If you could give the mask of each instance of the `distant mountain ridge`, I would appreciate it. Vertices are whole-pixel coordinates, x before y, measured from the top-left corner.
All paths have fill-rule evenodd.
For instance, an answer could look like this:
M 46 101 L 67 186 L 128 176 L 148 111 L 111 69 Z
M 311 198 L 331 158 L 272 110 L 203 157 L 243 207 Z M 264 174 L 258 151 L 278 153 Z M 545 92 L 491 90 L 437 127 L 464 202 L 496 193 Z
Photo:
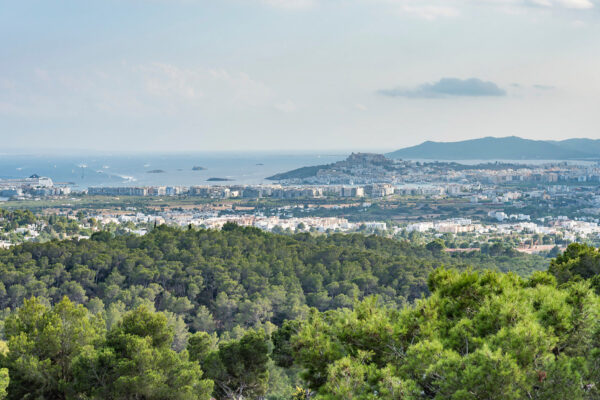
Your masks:
M 398 159 L 464 160 L 555 160 L 600 159 L 600 140 L 588 139 L 571 139 L 560 141 L 548 141 L 524 139 L 514 136 L 500 138 L 490 137 L 454 142 L 439 142 L 427 141 L 419 145 L 405 148 L 386 154 L 387 157 Z

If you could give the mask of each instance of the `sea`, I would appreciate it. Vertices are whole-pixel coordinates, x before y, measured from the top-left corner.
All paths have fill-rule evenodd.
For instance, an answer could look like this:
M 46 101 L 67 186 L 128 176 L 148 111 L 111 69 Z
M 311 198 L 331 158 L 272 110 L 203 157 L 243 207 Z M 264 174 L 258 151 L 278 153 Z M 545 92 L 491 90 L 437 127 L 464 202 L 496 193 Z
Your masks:
M 173 186 L 253 184 L 274 183 L 265 178 L 273 175 L 306 166 L 329 164 L 348 158 L 349 152 L 339 151 L 335 152 L 210 152 L 171 154 L 94 154 L 88 155 L 4 154 L 0 153 L 0 180 L 5 179 L 25 178 L 34 175 L 50 177 L 56 184 L 68 185 L 74 190 L 83 190 L 90 187 L 125 186 Z M 497 162 L 536 165 L 561 162 L 557 160 L 451 160 L 459 163 L 469 165 L 499 161 Z M 585 161 L 573 162 L 568 163 L 597 165 L 597 162 Z M 218 178 L 224 181 L 207 181 L 211 178 Z M 416 160 L 414 161 L 432 162 L 432 160 Z
M 73 190 L 82 190 L 89 187 L 104 186 L 174 186 L 252 184 L 274 183 L 265 179 L 275 174 L 302 167 L 333 163 L 344 159 L 350 154 L 343 152 L 319 153 L 300 153 L 286 152 L 282 153 L 252 152 L 243 153 L 214 152 L 210 153 L 164 154 L 123 154 L 67 155 L 61 156 L 33 154 L 0 154 L 0 179 L 24 178 L 35 175 L 50 177 L 56 184 L 63 184 L 71 186 Z M 207 181 L 211 178 L 227 179 L 219 182 Z

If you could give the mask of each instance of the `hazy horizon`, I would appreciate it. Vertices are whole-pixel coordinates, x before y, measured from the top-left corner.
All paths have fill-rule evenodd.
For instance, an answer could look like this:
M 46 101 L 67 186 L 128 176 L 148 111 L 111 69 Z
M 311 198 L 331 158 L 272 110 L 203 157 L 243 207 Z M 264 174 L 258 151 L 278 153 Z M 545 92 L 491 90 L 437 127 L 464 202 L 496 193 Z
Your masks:
M 82 148 L 54 148 L 50 147 L 46 148 L 27 147 L 19 148 L 5 148 L 0 151 L 0 156 L 4 155 L 9 156 L 24 156 L 28 155 L 41 156 L 50 156 L 54 155 L 67 157 L 76 156 L 126 156 L 163 155 L 167 156 L 172 155 L 200 155 L 204 154 L 243 155 L 249 154 L 256 155 L 283 155 L 287 154 L 294 155 L 348 155 L 352 153 L 370 153 L 385 154 L 413 146 L 414 145 L 392 148 L 378 148 L 368 147 L 358 148 L 354 147 L 344 148 L 343 147 L 327 149 L 319 148 L 303 148 L 299 147 L 293 148 L 253 149 L 219 149 L 215 150 L 193 149 L 166 149 L 162 150 L 158 149 L 104 149 Z M 507 138 L 510 136 L 483 136 L 465 140 L 480 139 L 490 137 L 500 139 Z M 558 139 L 557 141 L 572 139 L 584 139 L 600 140 L 600 139 L 577 137 L 571 137 L 564 139 Z M 438 140 L 437 143 L 444 143 L 460 141 L 463 140 Z M 416 144 L 422 144 L 428 140 L 424 140 Z M 552 142 L 555 140 L 541 140 Z M 529 139 L 522 137 L 518 137 L 524 139 Z
M 0 68 L 0 153 L 19 151 L 72 152 L 82 151 L 121 152 L 255 151 L 390 151 L 427 141 L 454 141 L 489 136 L 515 136 L 540 140 L 556 140 L 580 137 L 600 139 L 600 96 L 600 22 L 600 0 L 232 0 L 103 0 L 50 2 L 35 0 L 6 3 L 0 15 L 0 47 L 4 56 Z

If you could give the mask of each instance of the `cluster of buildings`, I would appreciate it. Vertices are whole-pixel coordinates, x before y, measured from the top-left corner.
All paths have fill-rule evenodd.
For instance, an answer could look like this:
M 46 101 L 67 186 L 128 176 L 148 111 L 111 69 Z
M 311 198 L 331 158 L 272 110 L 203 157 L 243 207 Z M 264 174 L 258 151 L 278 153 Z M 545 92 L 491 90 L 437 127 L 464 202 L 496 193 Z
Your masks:
M 530 215 L 522 214 L 513 214 L 509 215 L 502 211 L 494 210 L 488 212 L 488 217 L 489 217 L 496 220 L 500 222 L 507 220 L 528 221 L 532 220 L 531 219 Z
M 442 163 L 432 163 L 422 164 L 410 162 L 406 162 L 403 175 L 398 176 L 397 182 L 437 182 L 441 181 L 463 183 L 474 183 L 494 185 L 500 185 L 520 183 L 555 184 L 565 184 L 595 182 L 600 182 L 600 167 L 596 164 L 582 164 L 562 162 L 537 165 L 485 164 L 472 166 L 456 165 L 449 165 Z
M 173 196 L 185 194 L 191 196 L 197 196 L 203 198 L 219 199 L 236 198 L 256 198 L 271 197 L 285 199 L 314 198 L 322 197 L 324 193 L 324 189 L 320 187 L 283 187 L 279 185 L 234 185 L 228 186 L 220 185 L 193 186 L 189 187 L 183 186 L 117 187 L 89 187 L 87 194 L 92 195 L 125 196 Z
M 249 199 L 268 198 L 285 199 L 289 200 L 319 198 L 326 196 L 351 197 L 385 197 L 395 193 L 395 187 L 390 184 L 369 184 L 362 186 L 335 185 L 331 186 L 293 186 L 271 185 L 235 185 L 193 186 L 189 187 L 181 186 L 161 186 L 141 187 L 137 186 L 109 187 L 90 187 L 87 192 L 90 195 L 125 196 L 173 196 L 185 194 L 191 196 L 214 199 L 242 198 Z
M 490 223 L 474 222 L 466 218 L 457 218 L 439 221 L 428 221 L 409 224 L 403 227 L 394 228 L 396 233 L 401 231 L 440 234 L 449 233 L 453 234 L 468 233 L 478 236 L 508 236 L 517 235 L 521 237 L 522 242 L 530 241 L 531 235 L 550 235 L 568 242 L 573 242 L 581 238 L 591 237 L 600 238 L 600 220 L 583 220 L 571 219 L 565 216 L 541 218 L 535 221 L 531 221 L 529 215 L 512 215 L 508 216 L 502 212 L 497 212 L 502 214 L 507 218 L 499 219 L 497 223 Z M 550 250 L 545 246 L 537 245 L 537 250 Z
M 353 223 L 344 218 L 332 217 L 306 217 L 284 218 L 277 216 L 268 216 L 248 214 L 240 215 L 220 215 L 216 212 L 206 211 L 197 211 L 181 212 L 169 211 L 154 215 L 148 215 L 141 213 L 100 214 L 93 217 L 103 225 L 111 223 L 122 224 L 132 223 L 136 225 L 142 224 L 170 224 L 184 227 L 189 225 L 211 229 L 220 229 L 227 223 L 235 223 L 241 226 L 255 227 L 266 231 L 287 230 L 294 232 L 314 231 L 321 232 L 334 231 L 345 232 L 357 230 L 361 228 L 371 230 L 387 230 L 387 224 L 383 222 L 368 222 Z M 144 229 L 131 230 L 136 233 L 145 233 Z
M 33 175 L 27 178 L 15 179 L 8 179 L 0 180 L 0 197 L 7 198 L 23 198 L 35 196 L 36 197 L 41 197 L 70 194 L 71 190 L 68 186 L 56 186 L 50 177 L 41 177 L 37 175 Z
M 346 160 L 324 166 L 316 167 L 306 176 L 298 176 L 294 171 L 277 175 L 268 179 L 277 180 L 279 184 L 265 185 L 237 185 L 175 186 L 146 186 L 90 187 L 86 192 L 91 195 L 128 196 L 168 196 L 187 195 L 213 199 L 242 198 L 255 199 L 259 198 L 298 199 L 329 197 L 359 198 L 363 197 L 378 198 L 389 196 L 393 194 L 423 196 L 471 196 L 471 201 L 476 203 L 482 201 L 509 202 L 517 200 L 522 194 L 516 191 L 497 194 L 493 190 L 521 182 L 535 182 L 547 185 L 551 191 L 564 192 L 576 183 L 600 182 L 600 166 L 596 164 L 550 163 L 538 166 L 494 163 L 469 166 L 454 163 L 393 160 L 379 154 L 357 153 L 349 156 Z M 17 198 L 21 196 L 45 196 L 69 194 L 71 188 L 54 185 L 51 179 L 35 175 L 24 179 L 0 180 L 0 197 Z M 488 193 L 482 189 L 483 185 L 489 188 Z
M 293 177 L 289 178 L 285 174 L 281 174 L 278 180 L 283 183 L 291 184 L 295 183 L 304 184 L 327 185 L 348 185 L 378 183 L 394 183 L 397 179 L 396 161 L 386 158 L 383 154 L 361 153 L 353 153 L 347 159 L 324 167 L 317 170 L 314 176 L 307 176 L 300 178 Z
M 341 184 L 353 185 L 357 184 L 384 183 L 396 184 L 445 182 L 464 183 L 475 183 L 497 185 L 524 182 L 556 184 L 561 182 L 570 183 L 600 182 L 600 168 L 599 164 L 585 163 L 551 162 L 539 165 L 528 165 L 493 163 L 475 165 L 471 166 L 445 162 L 422 162 L 407 160 L 391 160 L 380 154 L 357 153 L 351 155 L 345 160 L 333 164 L 316 167 L 314 174 L 299 175 L 293 172 L 280 174 L 268 179 L 276 179 L 279 183 L 290 184 L 328 185 Z
M 197 225 L 207 228 L 220 229 L 226 222 L 233 222 L 243 226 L 252 226 L 267 231 L 272 231 L 277 228 L 294 232 L 315 230 L 320 232 L 324 232 L 329 230 L 338 231 L 349 231 L 356 228 L 355 224 L 349 222 L 344 218 L 338 218 L 334 217 L 328 218 L 309 217 L 303 218 L 289 218 L 283 219 L 277 216 L 265 217 L 245 215 L 247 216 L 225 216 L 209 218 L 204 220 L 198 221 Z
M 566 162 L 547 164 L 537 167 L 514 169 L 509 169 L 494 171 L 479 171 L 464 175 L 465 177 L 486 183 L 497 184 L 516 182 L 551 183 L 571 183 L 600 182 L 600 169 L 596 166 L 570 164 Z
M 176 186 L 162 186 L 136 187 L 125 186 L 121 187 L 89 187 L 87 193 L 91 195 L 127 196 L 154 196 L 177 195 L 184 193 L 183 188 Z
M 471 219 L 463 218 L 448 219 L 450 220 L 436 221 L 422 222 L 410 224 L 405 228 L 409 233 L 414 231 L 423 233 L 431 230 L 442 233 L 452 233 L 454 234 L 464 232 L 474 232 L 478 226 L 472 223 Z

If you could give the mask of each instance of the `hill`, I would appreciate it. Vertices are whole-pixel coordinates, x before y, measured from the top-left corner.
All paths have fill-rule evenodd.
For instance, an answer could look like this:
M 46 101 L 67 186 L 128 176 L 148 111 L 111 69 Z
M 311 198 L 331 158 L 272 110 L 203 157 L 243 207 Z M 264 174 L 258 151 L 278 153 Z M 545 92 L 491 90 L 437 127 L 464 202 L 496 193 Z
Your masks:
M 354 299 L 376 294 L 384 301 L 398 305 L 413 301 L 427 292 L 427 274 L 441 265 L 462 267 L 466 265 L 516 272 L 525 276 L 547 267 L 547 261 L 540 257 L 517 254 L 512 251 L 493 257 L 482 254 L 456 255 L 433 253 L 422 246 L 374 236 L 352 235 L 313 236 L 306 234 L 289 236 L 266 233 L 253 228 L 225 227 L 222 231 L 202 230 L 183 230 L 160 226 L 143 237 L 130 235 L 114 236 L 107 232 L 97 232 L 88 240 L 72 240 L 25 244 L 0 251 L 0 310 L 18 308 L 28 297 L 35 296 L 53 305 L 65 296 L 78 303 L 103 309 L 110 314 L 117 309 L 132 309 L 141 304 L 147 304 L 159 311 L 167 311 L 182 318 L 191 331 L 200 330 L 223 333 L 239 326 L 246 328 L 259 327 L 268 322 L 278 325 L 286 319 L 294 319 L 306 314 L 309 307 L 315 307 L 322 311 L 352 305 Z
M 598 139 L 574 138 L 576 139 L 569 139 L 561 141 L 555 141 L 549 142 L 557 144 L 565 148 L 586 153 L 593 153 L 596 158 L 600 153 L 600 140 Z
M 342 179 L 360 178 L 356 175 L 357 169 L 367 170 L 378 170 L 383 174 L 387 171 L 392 171 L 394 168 L 394 162 L 380 154 L 370 153 L 353 153 L 345 160 L 339 161 L 335 163 L 325 165 L 309 166 L 303 167 L 290 171 L 277 174 L 266 178 L 268 180 L 277 180 L 277 181 L 294 179 L 299 180 L 315 177 L 320 173 L 335 174 L 339 179 L 341 174 L 345 175 Z M 332 183 L 341 183 L 339 182 L 329 182 Z
M 329 168 L 332 164 L 327 165 L 322 165 L 302 167 L 297 169 L 286 172 L 276 174 L 265 179 L 269 180 L 273 180 L 296 179 L 300 179 L 312 177 L 316 176 L 319 170 Z
M 476 159 L 487 160 L 499 159 L 512 160 L 565 160 L 598 158 L 600 151 L 600 140 L 582 139 L 573 139 L 562 141 L 545 141 L 525 139 L 514 136 L 500 138 L 490 137 L 454 142 L 439 142 L 427 141 L 419 145 L 405 148 L 387 154 L 388 157 L 398 159 L 418 159 L 459 160 Z
M 144 237 L 97 232 L 89 240 L 23 244 L 0 252 L 0 296 L 22 300 L 20 308 L 4 307 L 0 321 L 5 341 L 0 342 L 0 399 L 130 399 L 209 400 L 254 399 L 277 400 L 355 400 L 494 399 L 596 400 L 599 394 L 600 298 L 598 294 L 598 250 L 573 243 L 563 255 L 552 261 L 550 272 L 534 272 L 529 279 L 493 271 L 476 271 L 436 249 L 372 236 L 350 235 L 312 236 L 306 233 L 292 236 L 275 235 L 229 224 L 222 231 L 184 230 L 160 226 Z M 516 256 L 507 254 L 505 266 L 516 267 Z M 463 271 L 440 267 L 450 262 Z M 477 268 L 486 262 L 474 254 Z M 219 323 L 230 321 L 230 328 Z

